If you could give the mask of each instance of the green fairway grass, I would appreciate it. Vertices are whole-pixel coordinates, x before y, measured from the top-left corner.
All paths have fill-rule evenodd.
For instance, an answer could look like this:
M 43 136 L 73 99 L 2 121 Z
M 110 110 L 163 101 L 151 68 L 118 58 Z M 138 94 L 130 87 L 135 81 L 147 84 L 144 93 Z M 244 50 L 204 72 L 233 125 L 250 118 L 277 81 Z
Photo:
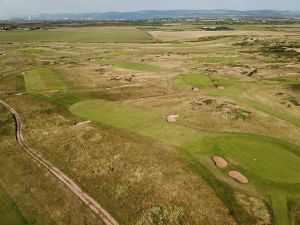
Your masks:
M 248 173 L 253 174 L 267 180 L 282 183 L 300 183 L 300 151 L 294 146 L 289 145 L 279 140 L 269 138 L 256 135 L 236 134 L 237 135 L 231 134 L 229 135 L 223 135 L 206 141 L 210 143 L 206 146 L 208 152 L 212 152 L 216 155 L 220 155 L 236 162 Z
M 273 211 L 274 219 L 274 224 L 277 225 L 286 225 L 290 224 L 290 223 L 288 215 L 289 215 L 288 211 L 287 198 L 284 194 L 279 193 L 275 195 L 273 194 L 271 198 L 272 207 Z
M 202 74 L 183 74 L 173 78 L 172 80 L 177 87 L 189 87 L 194 85 L 198 85 L 208 87 L 212 87 L 212 81 L 210 77 L 210 76 Z
M 38 91 L 57 90 L 64 90 L 66 87 L 64 82 L 52 71 L 48 69 L 42 68 L 41 68 L 33 70 L 27 71 L 26 75 L 24 76 L 26 91 L 32 92 L 33 91 Z
M 104 64 L 109 64 L 115 67 L 127 69 L 132 70 L 142 71 L 147 72 L 158 72 L 162 70 L 163 69 L 157 66 L 143 63 L 139 63 L 126 61 L 108 60 L 105 61 L 102 61 L 99 63 Z
M 167 123 L 163 115 L 158 114 L 145 110 L 132 108 L 127 106 L 125 106 L 102 100 L 87 100 L 75 104 L 70 107 L 70 111 L 77 116 L 91 120 L 100 122 L 104 124 L 146 136 L 157 139 L 163 142 L 176 146 L 180 146 L 192 140 L 196 136 L 201 134 L 201 132 L 179 125 Z
M 0 33 L 0 42 L 120 42 L 124 43 L 141 42 L 151 42 L 152 38 L 145 32 L 133 27 L 92 27 L 88 28 L 59 28 L 47 30 L 29 31 L 9 31 Z

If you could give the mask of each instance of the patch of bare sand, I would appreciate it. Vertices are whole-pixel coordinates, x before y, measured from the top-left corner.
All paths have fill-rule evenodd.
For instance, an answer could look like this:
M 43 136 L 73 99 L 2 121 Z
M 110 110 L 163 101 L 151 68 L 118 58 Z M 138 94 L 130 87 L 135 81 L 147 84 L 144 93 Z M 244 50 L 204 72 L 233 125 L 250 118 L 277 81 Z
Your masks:
M 300 53 L 300 48 L 289 48 L 286 50 L 290 50 Z
M 87 120 L 89 121 L 79 121 L 74 124 L 76 126 L 80 126 L 85 125 L 91 123 L 91 121 Z
M 247 177 L 246 177 L 239 172 L 237 171 L 230 171 L 229 173 L 228 171 L 228 176 L 229 176 L 241 183 L 245 184 L 249 182 L 248 181 Z
M 168 115 L 166 118 L 167 122 L 176 122 L 176 121 L 179 116 L 180 115 Z
M 215 163 L 217 167 L 222 168 L 228 167 L 227 166 L 228 164 L 226 160 L 223 158 L 219 156 L 215 156 L 212 158 Z

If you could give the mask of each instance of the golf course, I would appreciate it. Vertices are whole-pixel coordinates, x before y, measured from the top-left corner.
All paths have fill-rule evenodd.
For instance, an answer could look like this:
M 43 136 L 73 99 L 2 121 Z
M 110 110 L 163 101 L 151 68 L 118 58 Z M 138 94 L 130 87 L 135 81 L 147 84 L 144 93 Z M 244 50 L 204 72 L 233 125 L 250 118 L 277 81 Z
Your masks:
M 5 31 L 0 33 L 0 99 L 5 103 L 0 105 L 0 224 L 6 225 L 43 224 L 66 224 L 189 225 L 300 225 L 300 25 L 298 21 L 289 24 L 280 20 L 261 25 L 259 21 L 245 19 L 241 25 L 232 25 L 231 21 L 220 19 L 219 23 L 227 26 L 229 30 L 207 31 L 203 27 L 215 25 L 215 20 L 179 22 L 96 23 L 87 25 L 79 23 L 52 25 L 50 29 Z

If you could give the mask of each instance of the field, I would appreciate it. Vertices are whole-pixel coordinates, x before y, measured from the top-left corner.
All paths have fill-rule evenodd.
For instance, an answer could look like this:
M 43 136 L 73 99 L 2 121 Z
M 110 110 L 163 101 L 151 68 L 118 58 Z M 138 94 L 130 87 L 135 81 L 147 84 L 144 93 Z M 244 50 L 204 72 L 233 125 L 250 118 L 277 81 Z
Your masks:
M 146 24 L 96 25 L 88 26 L 72 24 L 35 31 L 9 31 L 0 33 L 0 99 L 14 107 L 20 115 L 26 144 L 62 171 L 98 202 L 121 224 L 133 225 L 156 224 L 184 225 L 189 224 L 298 225 L 300 220 L 300 74 L 300 55 L 297 50 L 300 44 L 300 23 L 283 24 L 279 21 L 270 26 L 251 22 L 240 25 L 225 25 L 235 30 L 225 31 L 206 31 L 199 29 L 203 25 L 190 22 L 169 24 Z M 104 224 L 100 217 L 95 214 L 53 176 L 28 156 L 16 143 L 14 121 L 6 109 L 0 105 L 0 176 L 0 224 Z M 248 183 L 241 183 L 229 176 L 229 171 L 238 171 L 247 179 Z M 227 166 L 219 169 L 212 159 L 216 155 L 226 160 Z M 175 118 L 174 122 L 168 122 L 168 118 Z

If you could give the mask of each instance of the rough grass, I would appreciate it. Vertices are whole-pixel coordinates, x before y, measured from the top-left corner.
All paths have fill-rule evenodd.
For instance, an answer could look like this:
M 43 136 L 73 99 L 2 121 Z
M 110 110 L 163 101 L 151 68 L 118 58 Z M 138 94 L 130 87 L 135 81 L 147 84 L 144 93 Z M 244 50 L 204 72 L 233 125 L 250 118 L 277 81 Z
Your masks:
M 248 98 L 242 97 L 240 98 L 236 98 L 239 100 L 243 103 L 245 103 L 250 106 L 269 115 L 274 117 L 285 121 L 294 125 L 299 128 L 300 128 L 300 119 L 297 118 L 286 113 L 285 113 L 278 111 L 273 110 L 273 109 L 266 105 L 256 101 L 250 99 Z
M 33 70 L 27 71 L 25 76 L 24 76 L 26 91 L 31 92 L 39 91 L 56 90 L 64 90 L 66 87 L 65 83 L 52 71 L 48 69 L 42 68 L 41 68 Z
M 11 225 L 25 225 L 29 224 L 28 222 L 22 213 L 19 209 L 16 203 L 10 198 L 0 185 L 0 224 Z
M 143 63 L 139 63 L 126 61 L 108 60 L 104 61 L 99 62 L 102 64 L 107 64 L 111 65 L 115 67 L 127 69 L 132 70 L 134 70 L 146 72 L 159 72 L 163 70 L 164 69 L 157 66 Z
M 288 202 L 288 206 L 290 213 L 290 221 L 292 225 L 296 225 L 300 224 L 300 199 L 293 199 Z
M 173 32 L 159 31 L 150 31 L 149 33 L 154 39 L 167 42 L 170 41 L 187 41 L 196 40 L 199 38 L 207 37 L 226 36 L 272 36 L 270 35 L 282 36 L 286 33 L 284 32 L 263 31 L 249 30 L 235 30 L 233 31 L 177 31 Z
M 15 137 L 15 125 L 11 114 L 0 109 L 0 120 L 1 124 L 0 129 L 0 162 L 1 160 L 0 173 L 1 178 L 0 185 L 0 225 L 18 225 L 41 224 L 47 225 L 60 224 L 68 224 L 81 225 L 85 223 L 103 225 L 102 221 L 98 218 L 87 208 L 80 202 L 78 198 L 53 177 L 47 170 L 40 166 L 31 158 L 17 145 Z M 8 126 L 11 131 L 3 135 Z

